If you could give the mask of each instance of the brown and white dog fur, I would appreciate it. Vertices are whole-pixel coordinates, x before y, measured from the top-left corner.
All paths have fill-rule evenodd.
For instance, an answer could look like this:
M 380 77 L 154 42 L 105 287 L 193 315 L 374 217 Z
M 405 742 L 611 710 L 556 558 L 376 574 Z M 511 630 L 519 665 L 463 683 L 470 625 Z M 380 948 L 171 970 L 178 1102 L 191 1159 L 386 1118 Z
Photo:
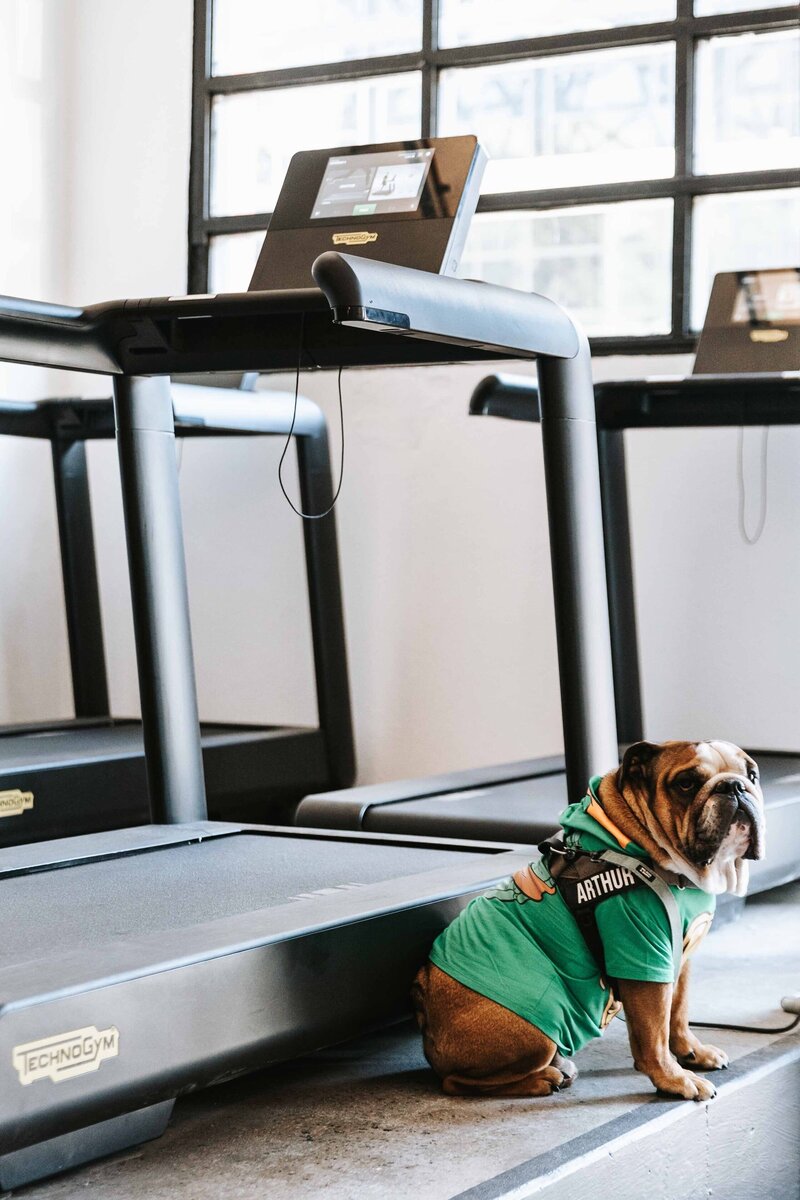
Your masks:
M 641 741 L 628 749 L 620 767 L 605 774 L 598 788 L 598 797 L 605 814 L 624 835 L 647 852 L 655 863 L 707 892 L 745 894 L 748 877 L 747 859 L 760 859 L 764 852 L 764 811 L 756 764 L 744 751 L 729 742 L 670 742 L 659 745 Z M 428 1061 L 441 1078 L 444 1092 L 455 1095 L 544 1096 L 570 1085 L 578 1074 L 572 1062 L 559 1056 L 555 1043 L 535 1026 L 508 1009 L 469 989 L 429 962 L 418 973 L 411 993 Z M 676 985 L 619 979 L 619 998 L 623 1005 L 635 1068 L 648 1076 L 659 1092 L 686 1099 L 707 1100 L 715 1095 L 713 1084 L 690 1068 L 708 1071 L 727 1067 L 727 1055 L 715 1045 L 701 1043 L 688 1025 L 688 992 L 690 956 L 700 942 L 686 946 Z

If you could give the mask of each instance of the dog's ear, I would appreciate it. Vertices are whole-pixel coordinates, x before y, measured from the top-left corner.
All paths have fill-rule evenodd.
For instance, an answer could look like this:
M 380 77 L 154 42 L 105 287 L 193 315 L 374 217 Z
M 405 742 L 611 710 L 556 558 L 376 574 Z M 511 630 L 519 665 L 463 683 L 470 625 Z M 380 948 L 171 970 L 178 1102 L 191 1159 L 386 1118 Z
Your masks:
M 648 778 L 650 765 L 655 757 L 659 754 L 662 748 L 660 745 L 644 741 L 633 743 L 626 751 L 616 777 L 617 789 L 621 792 L 625 785 L 644 781 Z

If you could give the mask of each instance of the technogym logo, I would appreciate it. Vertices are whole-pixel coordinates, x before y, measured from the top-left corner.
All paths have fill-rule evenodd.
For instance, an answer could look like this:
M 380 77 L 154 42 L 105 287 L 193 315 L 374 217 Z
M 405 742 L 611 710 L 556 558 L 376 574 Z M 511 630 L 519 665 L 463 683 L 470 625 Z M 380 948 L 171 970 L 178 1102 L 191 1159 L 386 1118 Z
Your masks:
M 772 328 L 766 329 L 752 329 L 749 335 L 751 341 L 758 343 L 778 343 L 788 340 L 789 334 L 788 330 Z
M 335 233 L 332 236 L 333 245 L 362 246 L 377 241 L 378 237 L 378 232 L 358 231 L 353 232 Z
M 19 789 L 0 790 L 0 818 L 18 816 L 24 812 L 33 808 L 34 800 L 34 794 L 29 791 L 23 791 Z
M 103 1061 L 119 1055 L 119 1030 L 113 1026 L 99 1031 L 94 1025 L 17 1046 L 12 1050 L 12 1063 L 18 1073 L 21 1085 L 26 1086 L 41 1079 L 48 1079 L 57 1083 L 98 1069 Z

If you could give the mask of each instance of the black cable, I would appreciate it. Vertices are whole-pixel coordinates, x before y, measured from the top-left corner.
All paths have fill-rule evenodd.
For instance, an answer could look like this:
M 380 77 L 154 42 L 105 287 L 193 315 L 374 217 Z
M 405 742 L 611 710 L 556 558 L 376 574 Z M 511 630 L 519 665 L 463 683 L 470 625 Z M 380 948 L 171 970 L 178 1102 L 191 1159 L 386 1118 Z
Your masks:
M 753 546 L 758 542 L 764 530 L 767 518 L 768 496 L 768 457 L 769 425 L 762 429 L 761 441 L 760 484 L 760 511 L 755 531 L 752 535 L 748 533 L 746 525 L 746 484 L 744 466 L 744 428 L 740 427 L 738 431 L 737 460 L 738 506 L 738 520 L 740 536 L 747 546 Z
M 318 366 L 310 354 L 304 350 L 304 313 L 300 313 L 300 332 L 294 394 L 294 404 L 291 424 L 279 463 L 278 470 L 279 485 L 287 502 L 295 514 L 306 520 L 319 520 L 330 514 L 337 502 L 342 486 L 344 469 L 345 441 L 342 390 L 341 383 L 343 364 L 339 366 L 337 380 L 340 422 L 340 460 L 339 481 L 330 505 L 321 513 L 306 513 L 296 507 L 287 492 L 282 477 L 282 471 L 284 460 L 292 440 L 296 419 L 298 405 L 300 372 L 304 353 L 308 353 L 313 365 Z
M 690 1027 L 719 1029 L 723 1029 L 751 1033 L 775 1034 L 792 1031 L 800 1022 L 800 1014 L 788 1025 L 777 1027 L 761 1027 L 713 1022 L 702 1022 L 689 1020 Z

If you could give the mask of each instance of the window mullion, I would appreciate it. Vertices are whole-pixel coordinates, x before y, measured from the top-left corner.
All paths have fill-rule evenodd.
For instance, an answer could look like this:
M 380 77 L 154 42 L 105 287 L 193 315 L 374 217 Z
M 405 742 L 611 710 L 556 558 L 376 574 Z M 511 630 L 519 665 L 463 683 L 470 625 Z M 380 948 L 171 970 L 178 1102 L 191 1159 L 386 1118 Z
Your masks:
M 423 40 L 422 44 L 424 63 L 422 70 L 421 129 L 421 136 L 427 137 L 436 136 L 437 116 L 438 70 L 435 64 L 435 54 L 438 44 L 438 30 L 439 0 L 423 0 Z
M 686 179 L 693 173 L 694 90 L 694 59 L 693 0 L 677 0 L 675 103 L 675 179 Z M 690 323 L 690 300 L 691 224 L 692 194 L 680 193 L 676 187 L 674 198 L 672 261 L 672 334 L 677 338 L 688 335 Z
M 189 194 L 189 244 L 188 287 L 189 293 L 200 294 L 207 292 L 209 265 L 209 241 L 206 224 L 209 215 L 211 119 L 211 98 L 206 84 L 211 72 L 213 0 L 194 0 L 192 128 L 190 155 Z

